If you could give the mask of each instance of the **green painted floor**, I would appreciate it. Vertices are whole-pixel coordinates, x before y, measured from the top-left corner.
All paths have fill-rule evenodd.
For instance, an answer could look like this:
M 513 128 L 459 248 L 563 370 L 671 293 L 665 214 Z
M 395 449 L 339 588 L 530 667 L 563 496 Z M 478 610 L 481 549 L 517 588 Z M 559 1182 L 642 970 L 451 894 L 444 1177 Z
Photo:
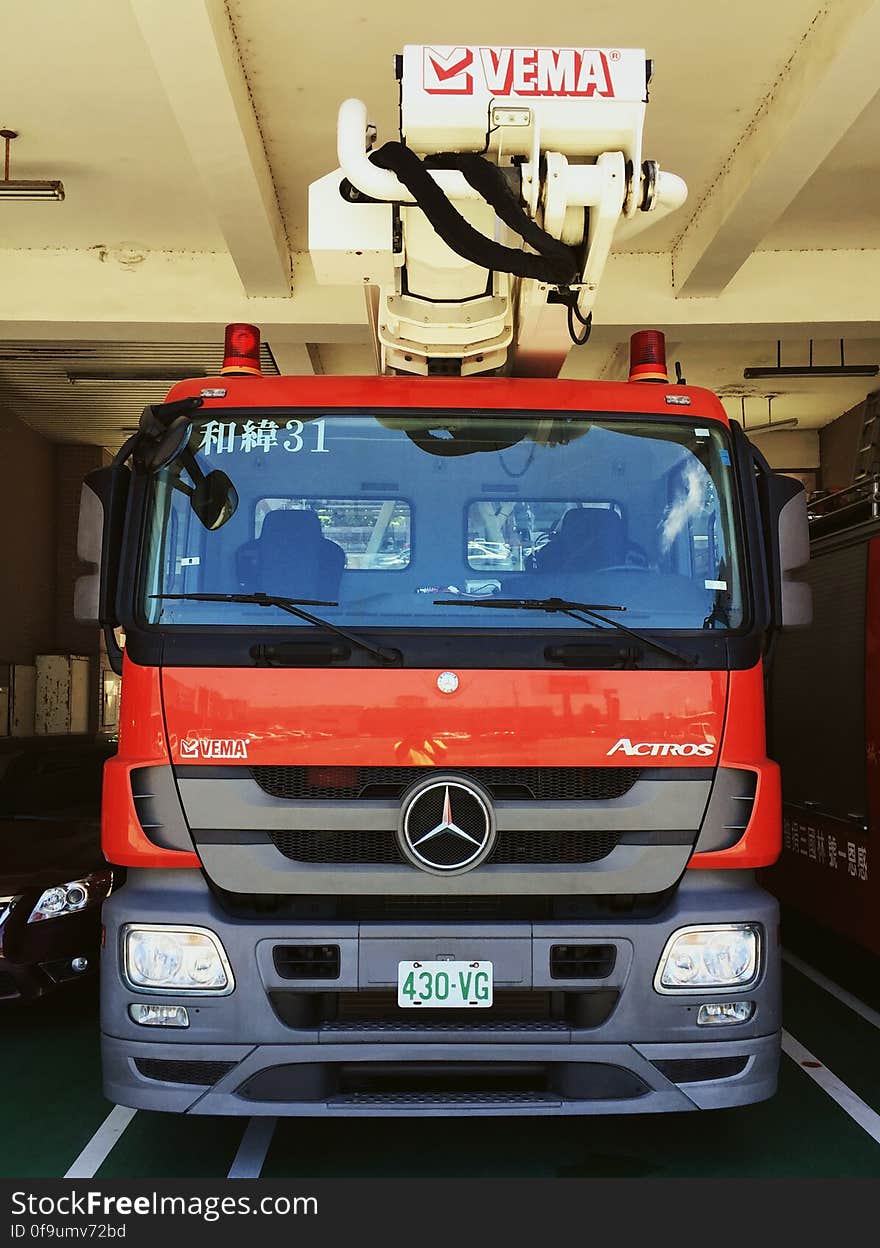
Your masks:
M 3 1086 L 0 1141 L 0 1177 L 56 1177 L 62 1175 L 106 1116 L 110 1108 L 100 1092 L 100 1064 L 98 1046 L 97 995 L 91 985 L 81 990 L 78 986 L 28 1007 L 0 1006 L 0 1064 Z
M 263 1176 L 392 1176 L 667 1177 L 880 1177 L 880 1146 L 792 1061 L 783 1056 L 779 1091 L 774 1100 L 750 1107 L 703 1114 L 625 1116 L 573 1119 L 470 1119 L 467 1124 L 468 1149 L 461 1149 L 462 1119 L 279 1120 L 262 1172 Z M 0 1016 L 3 1088 L 0 1141 L 0 1175 L 7 1177 L 62 1176 L 112 1109 L 100 1093 L 96 991 L 86 986 L 26 1009 L 4 1008 Z M 237 1151 L 247 1119 L 183 1118 L 139 1111 L 97 1173 L 106 1178 L 225 1177 Z M 791 967 L 784 967 L 784 1026 L 876 1112 L 880 1113 L 880 1032 Z M 873 961 L 848 975 L 834 974 L 830 963 L 820 968 L 876 1007 L 880 979 Z M 794 950 L 818 968 L 817 950 L 797 944 Z

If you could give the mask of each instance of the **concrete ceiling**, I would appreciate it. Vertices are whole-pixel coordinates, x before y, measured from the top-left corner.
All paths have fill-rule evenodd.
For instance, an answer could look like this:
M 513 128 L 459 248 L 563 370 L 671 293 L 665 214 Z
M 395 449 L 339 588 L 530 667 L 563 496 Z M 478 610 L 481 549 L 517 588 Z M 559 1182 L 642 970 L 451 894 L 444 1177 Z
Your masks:
M 114 448 L 137 428 L 138 420 L 145 405 L 163 402 L 171 381 L 187 377 L 216 376 L 222 363 L 222 343 L 20 341 L 0 343 L 0 400 L 7 411 L 52 440 L 64 442 L 94 442 Z M 265 375 L 278 375 L 279 369 L 266 343 L 261 350 L 261 368 Z
M 806 359 L 811 336 L 816 363 L 836 360 L 842 336 L 848 362 L 880 362 L 876 290 L 880 281 L 880 101 L 872 51 L 880 40 L 880 0 L 776 0 L 729 5 L 561 0 L 546 9 L 519 1 L 500 11 L 449 0 L 434 14 L 387 3 L 326 5 L 326 0 L 228 0 L 91 0 L 87 6 L 34 0 L 7 16 L 0 124 L 21 132 L 13 147 L 13 176 L 64 180 L 65 203 L 0 203 L 0 338 L 7 356 L 18 344 L 90 343 L 111 358 L 119 345 L 163 342 L 170 362 L 180 344 L 219 344 L 227 320 L 259 322 L 282 372 L 368 373 L 374 368 L 362 290 L 317 287 L 305 249 L 307 184 L 335 166 L 335 110 L 346 95 L 363 97 L 382 138 L 394 137 L 397 118 L 392 56 L 406 43 L 604 44 L 645 47 L 655 61 L 644 153 L 687 179 L 688 204 L 612 256 L 599 296 L 593 341 L 569 355 L 565 376 L 620 376 L 628 335 L 645 324 L 665 329 L 690 381 L 719 390 L 731 415 L 739 416 L 744 393 L 748 423 L 764 422 L 770 393 L 774 420 L 797 416 L 800 431 L 822 426 L 877 386 L 872 378 L 743 382 L 744 366 L 775 362 L 777 337 L 783 340 L 783 363 Z M 82 408 L 46 432 L 112 442 L 132 420 L 132 395 L 109 384 L 91 427 Z M 13 387 L 8 360 L 0 370 L 0 401 L 27 419 L 40 419 Z M 52 401 L 74 400 L 62 387 Z

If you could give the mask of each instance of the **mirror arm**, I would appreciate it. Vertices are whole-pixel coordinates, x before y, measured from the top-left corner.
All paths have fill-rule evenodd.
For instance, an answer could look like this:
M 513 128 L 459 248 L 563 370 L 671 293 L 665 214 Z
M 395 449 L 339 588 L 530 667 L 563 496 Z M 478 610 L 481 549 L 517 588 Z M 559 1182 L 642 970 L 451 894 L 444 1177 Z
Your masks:
M 176 419 L 182 416 L 189 416 L 204 404 L 204 399 L 198 395 L 166 403 L 149 405 L 143 409 L 139 422 L 139 428 L 135 438 L 156 441 L 164 435 Z
M 123 444 L 117 452 L 112 461 L 111 467 L 115 470 L 119 467 L 122 467 L 133 452 L 142 435 L 138 431 L 129 437 Z
M 153 472 L 171 463 L 185 450 L 194 413 L 204 405 L 204 399 L 200 396 L 192 396 L 167 403 L 149 405 L 142 410 L 138 430 L 122 447 L 117 457 L 121 462 L 130 455 L 134 455 L 139 467 Z M 175 427 L 184 435 L 176 447 L 172 440 L 170 450 L 163 447 L 163 442 L 167 443 Z M 151 462 L 160 450 L 164 450 L 166 455 L 157 462 Z
M 198 463 L 194 454 L 187 446 L 179 457 L 190 476 L 195 487 L 205 480 L 205 475 Z

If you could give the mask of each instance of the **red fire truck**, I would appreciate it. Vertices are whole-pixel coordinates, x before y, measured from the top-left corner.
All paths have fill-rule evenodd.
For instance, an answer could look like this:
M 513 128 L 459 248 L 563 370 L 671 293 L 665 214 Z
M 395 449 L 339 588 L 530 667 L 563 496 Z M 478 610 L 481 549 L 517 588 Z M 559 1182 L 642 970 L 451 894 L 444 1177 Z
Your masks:
M 340 169 L 311 187 L 312 255 L 321 280 L 355 280 L 379 287 L 370 304 L 383 377 L 261 377 L 259 335 L 250 325 L 229 326 L 221 375 L 177 384 L 86 492 L 81 553 L 103 503 L 99 618 L 123 676 L 119 751 L 104 773 L 104 851 L 128 876 L 104 907 L 102 1023 L 105 1094 L 121 1104 L 205 1114 L 573 1114 L 714 1108 L 760 1100 L 775 1090 L 780 1030 L 777 904 L 753 879 L 780 852 L 780 774 L 765 752 L 764 655 L 778 628 L 806 620 L 805 588 L 791 575 L 807 558 L 803 492 L 774 474 L 710 392 L 667 381 L 661 334 L 636 334 L 629 383 L 559 380 L 568 342 L 587 336 L 596 288 L 614 234 L 682 201 L 681 185 L 638 152 L 649 63 L 633 50 L 406 48 L 400 63 L 403 141 L 374 150 L 363 104 L 348 100 L 340 112 Z

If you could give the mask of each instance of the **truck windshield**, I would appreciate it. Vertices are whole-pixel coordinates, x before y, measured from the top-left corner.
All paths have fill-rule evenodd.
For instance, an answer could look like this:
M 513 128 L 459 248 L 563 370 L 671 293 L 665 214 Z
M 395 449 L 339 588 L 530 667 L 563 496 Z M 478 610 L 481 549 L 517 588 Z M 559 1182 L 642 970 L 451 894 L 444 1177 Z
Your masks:
M 599 414 L 341 413 L 272 410 L 218 415 L 196 422 L 187 455 L 151 478 L 139 609 L 148 624 L 299 629 L 309 625 L 277 609 L 250 604 L 163 598 L 171 594 L 212 593 L 284 595 L 336 604 L 319 607 L 320 614 L 345 627 L 569 630 L 580 627 L 566 616 L 519 609 L 483 612 L 434 604 L 435 597 L 539 599 L 553 597 L 624 606 L 629 627 L 672 630 L 733 629 L 743 623 L 742 569 L 737 536 L 734 477 L 727 431 L 717 423 Z M 233 482 L 240 502 L 230 519 L 210 531 L 191 507 L 194 482 L 187 461 L 204 475 L 220 468 Z

